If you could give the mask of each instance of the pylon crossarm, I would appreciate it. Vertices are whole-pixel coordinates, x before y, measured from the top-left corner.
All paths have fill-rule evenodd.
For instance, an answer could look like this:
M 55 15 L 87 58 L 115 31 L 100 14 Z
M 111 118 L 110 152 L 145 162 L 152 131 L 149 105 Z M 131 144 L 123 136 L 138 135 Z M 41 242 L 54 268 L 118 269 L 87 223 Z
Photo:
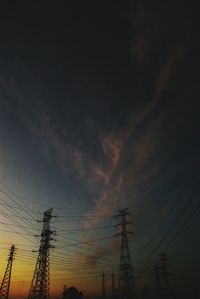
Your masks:
M 15 245 L 12 245 L 9 252 L 8 260 L 6 269 L 4 275 L 1 285 L 0 290 L 0 298 L 3 299 L 7 299 L 9 295 L 10 286 L 12 270 L 12 266 L 14 258 L 15 249 Z
M 133 233 L 132 231 L 128 231 L 127 229 L 127 225 L 130 224 L 134 224 L 130 221 L 127 221 L 126 217 L 131 213 L 127 212 L 128 208 L 123 210 L 118 210 L 119 214 L 116 216 L 121 218 L 121 221 L 115 226 L 121 228 L 119 233 L 116 234 L 117 237 L 121 236 L 121 245 L 120 260 L 119 271 L 118 280 L 118 284 L 119 294 L 120 298 L 132 299 L 135 295 L 135 281 L 131 256 L 128 243 L 128 239 L 127 235 Z
M 50 270 L 49 257 L 49 252 L 51 248 L 55 247 L 51 245 L 51 241 L 54 239 L 51 237 L 54 233 L 54 231 L 52 231 L 50 225 L 51 215 L 52 209 L 50 209 L 44 213 L 43 224 L 42 233 L 41 231 L 40 240 L 40 246 L 38 252 L 38 256 L 32 281 L 28 296 L 28 299 L 48 299 L 49 297 L 50 276 L 49 274 Z

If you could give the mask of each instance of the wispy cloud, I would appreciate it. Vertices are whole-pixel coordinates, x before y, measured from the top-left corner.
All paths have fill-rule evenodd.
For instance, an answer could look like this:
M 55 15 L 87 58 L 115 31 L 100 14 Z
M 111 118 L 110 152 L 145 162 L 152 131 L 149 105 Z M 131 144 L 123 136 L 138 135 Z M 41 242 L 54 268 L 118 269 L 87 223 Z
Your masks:
M 38 100 L 30 107 L 29 103 L 22 98 L 18 97 L 17 113 L 25 125 L 30 134 L 31 141 L 50 163 L 54 163 L 58 165 L 61 171 L 69 178 L 72 174 L 86 186 L 94 205 L 90 208 L 85 226 L 89 228 L 96 226 L 103 219 L 108 216 L 114 215 L 117 209 L 133 205 L 143 198 L 143 189 L 147 181 L 151 179 L 155 174 L 158 166 L 155 158 L 156 148 L 159 142 L 159 124 L 160 120 L 158 115 L 151 118 L 157 104 L 157 100 L 172 73 L 172 68 L 176 57 L 176 53 L 170 57 L 170 58 L 163 67 L 160 79 L 158 80 L 155 94 L 152 100 L 142 107 L 137 109 L 131 113 L 131 117 L 127 120 L 127 124 L 117 129 L 112 126 L 106 129 L 101 125 L 96 123 L 94 119 L 87 123 L 87 128 L 82 128 L 81 133 L 73 131 L 73 134 L 67 126 L 61 126 L 51 106 L 47 106 Z M 16 93 L 20 93 L 16 84 L 12 84 L 12 88 L 14 88 Z M 88 137 L 89 123 L 91 127 L 92 136 Z
M 157 167 L 153 161 L 158 141 L 159 123 L 160 119 L 149 120 L 145 123 L 155 106 L 155 103 L 150 102 L 140 111 L 134 114 L 127 126 L 118 131 L 112 130 L 106 131 L 102 128 L 96 132 L 96 139 L 97 145 L 93 148 L 92 152 L 87 152 L 82 144 L 84 138 L 82 135 L 79 144 L 73 142 L 73 138 L 68 131 L 61 131 L 51 115 L 45 107 L 30 112 L 27 105 L 24 105 L 20 112 L 35 145 L 44 155 L 50 163 L 56 163 L 66 175 L 75 174 L 82 183 L 86 185 L 94 201 L 94 208 L 89 211 L 85 227 L 90 228 L 95 226 L 103 219 L 114 214 L 116 210 L 124 207 L 131 206 L 143 197 L 142 186 L 155 174 Z M 98 145 L 98 156 L 95 152 Z
M 156 0 L 150 2 L 146 0 L 138 2 L 137 9 L 133 9 L 131 26 L 132 30 L 132 54 L 135 61 L 139 64 L 138 71 L 140 72 L 144 72 L 144 77 L 148 78 L 149 82 L 152 82 L 152 86 L 154 95 L 154 102 L 161 98 L 164 91 L 174 86 L 177 81 L 177 73 L 179 68 L 184 61 L 188 52 L 188 50 L 191 45 L 189 41 L 190 36 L 186 33 L 192 29 L 193 23 L 187 24 L 187 8 L 182 9 L 181 11 L 170 4 L 162 3 Z M 172 8 L 175 13 L 171 14 Z M 191 31 L 189 35 L 193 35 Z
M 88 216 L 88 220 L 86 224 L 87 227 L 92 227 L 98 224 L 104 217 L 113 215 L 117 209 L 124 208 L 128 206 L 132 206 L 133 202 L 141 199 L 143 195 L 142 190 L 142 186 L 155 175 L 158 165 L 156 165 L 157 161 L 153 160 L 155 157 L 156 147 L 158 144 L 159 123 L 161 119 L 157 120 L 157 124 L 155 120 L 154 120 L 146 125 L 141 129 L 142 117 L 141 119 L 139 116 L 137 126 L 135 121 L 134 129 L 126 128 L 123 132 L 131 132 L 128 136 L 121 131 L 118 137 L 116 135 L 111 137 L 110 132 L 105 143 L 109 145 L 105 150 L 105 145 L 104 140 L 101 142 L 102 150 L 106 155 L 107 161 L 106 159 L 107 168 L 102 169 L 97 173 L 96 180 L 104 178 L 104 182 L 99 189 L 99 196 L 96 201 L 96 208 Z M 144 112 L 144 119 L 148 115 Z M 112 144 L 111 141 L 115 140 Z
M 57 164 L 63 173 L 69 178 L 72 174 L 86 186 L 93 201 L 93 207 L 90 208 L 85 226 L 89 228 L 96 226 L 103 219 L 108 216 L 115 214 L 116 210 L 124 207 L 131 206 L 142 199 L 143 195 L 143 188 L 148 180 L 154 176 L 157 168 L 155 157 L 156 147 L 158 143 L 159 125 L 160 120 L 158 116 L 153 118 L 151 116 L 156 106 L 157 102 L 153 100 L 148 103 L 140 110 L 133 111 L 132 116 L 127 121 L 127 125 L 117 130 L 112 127 L 106 129 L 98 124 L 94 126 L 95 121 L 91 120 L 93 139 L 89 141 L 93 143 L 88 145 L 87 135 L 82 127 L 82 134 L 73 132 L 73 136 L 68 127 L 60 126 L 59 119 L 56 119 L 54 114 L 49 106 L 48 107 L 38 101 L 31 106 L 22 99 L 18 101 L 18 108 L 17 112 L 22 121 L 29 132 L 31 140 L 35 146 L 44 156 L 49 162 Z M 158 84 L 162 85 L 162 81 Z
M 176 81 L 176 73 L 179 65 L 185 53 L 183 53 L 187 50 L 183 48 L 181 44 L 173 49 L 171 51 L 166 59 L 162 65 L 155 85 L 155 99 L 160 99 L 158 98 L 162 95 L 160 94 Z
M 93 254 L 80 254 L 80 261 L 84 264 L 89 267 L 95 267 L 100 259 L 108 255 L 108 250 L 104 249 L 100 247 L 96 247 L 96 249 Z

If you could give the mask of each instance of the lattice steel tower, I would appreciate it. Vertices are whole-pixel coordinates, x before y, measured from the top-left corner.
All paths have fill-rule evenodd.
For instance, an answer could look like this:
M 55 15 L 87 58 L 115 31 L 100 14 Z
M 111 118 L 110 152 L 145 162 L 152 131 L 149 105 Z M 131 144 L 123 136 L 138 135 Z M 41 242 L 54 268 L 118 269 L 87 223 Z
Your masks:
M 44 224 L 43 225 L 42 231 L 40 237 L 40 244 L 38 256 L 32 281 L 28 296 L 28 299 L 45 299 L 49 298 L 50 276 L 50 267 L 49 252 L 50 248 L 54 247 L 50 244 L 53 239 L 52 236 L 54 233 L 51 229 L 50 225 L 50 221 L 52 217 L 51 212 L 52 214 L 52 209 L 50 209 L 45 212 L 44 211 L 44 216 L 43 221 L 40 221 Z
M 0 291 L 0 299 L 8 299 L 10 286 L 11 276 L 12 270 L 12 266 L 13 260 L 15 249 L 15 245 L 12 245 L 10 249 L 7 265 L 3 279 L 1 284 Z
M 161 298 L 164 299 L 172 299 L 173 297 L 172 290 L 169 281 L 169 277 L 170 273 L 168 271 L 168 264 L 167 266 L 168 258 L 167 259 L 166 254 L 161 254 L 160 257 L 161 273 L 162 277 L 162 293 Z
M 121 236 L 121 245 L 120 262 L 119 269 L 118 286 L 118 290 L 120 298 L 127 299 L 131 298 L 132 299 L 134 298 L 135 294 L 135 280 L 132 263 L 130 251 L 128 243 L 128 239 L 127 235 L 133 232 L 127 230 L 127 225 L 130 224 L 134 224 L 131 222 L 126 220 L 126 217 L 131 214 L 127 212 L 128 209 L 120 210 L 119 209 L 119 213 L 115 216 L 121 219 L 120 223 L 117 224 L 116 227 L 121 227 L 121 231 L 115 236 Z
M 161 282 L 161 277 L 159 265 L 156 265 L 154 273 L 155 274 L 156 282 L 156 283 L 157 299 L 162 299 L 162 295 Z

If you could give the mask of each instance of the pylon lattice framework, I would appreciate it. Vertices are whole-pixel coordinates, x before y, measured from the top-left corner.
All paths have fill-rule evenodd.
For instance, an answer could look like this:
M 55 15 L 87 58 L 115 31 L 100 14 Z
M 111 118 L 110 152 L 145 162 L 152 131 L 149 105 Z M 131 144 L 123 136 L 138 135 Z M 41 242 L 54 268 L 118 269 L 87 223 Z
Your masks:
M 10 251 L 8 259 L 7 265 L 3 279 L 1 284 L 0 291 L 0 299 L 8 299 L 10 286 L 11 276 L 12 270 L 12 266 L 13 260 L 15 249 L 15 245 L 12 245 L 10 249 Z
M 156 265 L 154 273 L 155 274 L 156 282 L 157 297 L 158 299 L 162 299 L 161 288 L 161 280 L 160 273 L 160 269 L 158 265 Z
M 45 299 L 49 298 L 50 278 L 50 266 L 49 253 L 49 249 L 53 247 L 50 243 L 53 238 L 50 236 L 55 233 L 50 229 L 50 221 L 52 217 L 51 212 L 52 214 L 52 209 L 50 209 L 45 212 L 44 211 L 43 226 L 42 231 L 40 237 L 40 244 L 38 256 L 32 281 L 28 296 L 28 299 Z
M 121 236 L 121 242 L 120 263 L 119 267 L 118 286 L 118 290 L 121 297 L 122 298 L 131 298 L 134 296 L 135 292 L 135 279 L 134 275 L 133 268 L 130 251 L 128 243 L 128 239 L 127 235 L 133 232 L 127 230 L 127 225 L 130 224 L 134 224 L 131 222 L 126 220 L 126 217 L 131 214 L 127 212 L 128 208 L 123 210 L 118 210 L 119 214 L 115 216 L 121 219 L 120 223 L 117 224 L 116 227 L 121 227 L 121 232 L 115 235 L 117 236 Z
M 161 298 L 166 299 L 171 299 L 172 297 L 172 291 L 169 282 L 169 276 L 170 274 L 168 272 L 168 264 L 167 266 L 168 259 L 165 254 L 161 254 L 160 257 L 161 270 L 162 278 L 162 291 Z

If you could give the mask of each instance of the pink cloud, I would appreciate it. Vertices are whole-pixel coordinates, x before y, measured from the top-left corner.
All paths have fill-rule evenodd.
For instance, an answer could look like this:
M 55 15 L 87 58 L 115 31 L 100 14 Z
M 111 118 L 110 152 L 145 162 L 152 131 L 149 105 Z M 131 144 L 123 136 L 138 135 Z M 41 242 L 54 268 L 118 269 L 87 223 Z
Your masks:
M 140 201 L 143 195 L 141 187 L 151 178 L 156 174 L 158 167 L 153 160 L 159 141 L 159 124 L 163 117 L 160 117 L 144 128 L 140 135 L 136 134 L 134 140 L 134 131 L 136 128 L 136 124 L 141 122 L 141 121 L 148 113 L 147 106 L 144 113 L 139 115 L 136 121 L 132 122 L 133 126 L 130 125 L 122 132 L 118 136 L 110 133 L 102 139 L 102 149 L 108 159 L 106 163 L 110 165 L 110 168 L 102 167 L 102 168 L 94 166 L 97 180 L 101 180 L 105 183 L 100 186 L 99 198 L 96 201 L 96 206 L 92 213 L 89 214 L 85 226 L 89 228 L 96 226 L 99 223 L 106 217 L 111 217 L 119 209 L 131 206 L 134 201 Z M 127 149 L 126 145 L 130 136 L 133 137 Z
M 33 122 L 29 123 L 30 130 L 35 137 L 42 151 L 53 161 L 60 165 L 61 169 L 66 173 L 73 167 L 77 172 L 77 176 L 84 182 L 92 196 L 94 195 L 95 208 L 88 215 L 85 227 L 94 227 L 106 217 L 111 216 L 120 208 L 125 208 L 131 205 L 134 200 L 139 200 L 142 196 L 137 187 L 141 184 L 153 174 L 152 169 L 145 169 L 151 160 L 156 148 L 157 136 L 157 125 L 149 125 L 143 129 L 138 138 L 137 129 L 142 122 L 152 110 L 156 101 L 151 101 L 144 109 L 132 117 L 127 126 L 117 133 L 112 131 L 97 133 L 100 148 L 99 149 L 102 153 L 100 162 L 95 155 L 89 156 L 88 152 L 85 152 L 67 140 L 67 132 L 60 132 L 46 111 L 39 113 L 37 122 Z
M 99 167 L 101 166 L 95 166 L 94 164 L 94 174 L 97 180 L 101 181 L 103 180 L 105 184 L 109 184 L 111 180 L 111 172 L 109 171 L 104 170 L 101 168 Z
M 89 255 L 81 254 L 80 257 L 80 262 L 84 263 L 85 264 L 90 267 L 92 266 L 92 267 L 96 266 L 98 258 L 94 255 Z
M 114 239 L 110 240 L 109 244 L 112 251 L 116 252 L 120 251 L 121 247 L 121 242 L 118 241 L 120 240 L 116 238 L 112 238 Z
M 114 171 L 121 157 L 121 153 L 123 145 L 123 141 L 121 137 L 113 134 L 110 134 L 105 136 L 100 140 L 104 154 L 108 156 L 111 160 L 112 164 L 112 170 Z
M 91 254 L 80 254 L 80 260 L 81 262 L 89 267 L 95 267 L 100 259 L 107 256 L 110 252 L 108 249 L 103 248 L 99 246 L 96 246 L 96 250 Z

